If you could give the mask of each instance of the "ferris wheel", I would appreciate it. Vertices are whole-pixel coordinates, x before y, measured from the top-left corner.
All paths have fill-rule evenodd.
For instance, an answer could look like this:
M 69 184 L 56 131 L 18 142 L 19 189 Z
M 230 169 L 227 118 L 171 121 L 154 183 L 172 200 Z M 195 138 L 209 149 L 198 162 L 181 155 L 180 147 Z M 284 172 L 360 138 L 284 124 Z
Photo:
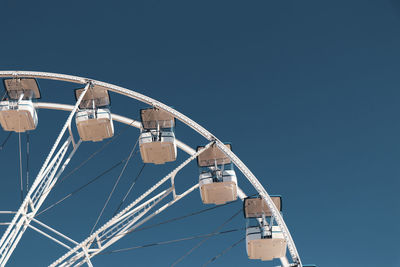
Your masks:
M 102 253 L 125 236 L 141 227 L 144 223 L 185 198 L 189 194 L 198 191 L 204 205 L 215 207 L 222 206 L 237 200 L 243 202 L 243 213 L 247 222 L 241 239 L 246 241 L 246 250 L 249 260 L 271 261 L 279 258 L 282 267 L 299 267 L 303 266 L 294 242 L 282 216 L 281 196 L 269 195 L 257 178 L 241 160 L 233 153 L 231 144 L 223 142 L 193 120 L 169 106 L 142 94 L 119 86 L 95 80 L 69 75 L 28 71 L 0 71 L 0 75 L 3 79 L 5 93 L 0 103 L 0 123 L 4 131 L 19 134 L 35 130 L 39 125 L 38 109 L 61 110 L 70 113 L 38 173 L 29 187 L 18 210 L 14 212 L 1 211 L 0 213 L 11 213 L 13 218 L 0 239 L 0 266 L 5 266 L 28 228 L 36 231 L 66 248 L 67 252 L 50 264 L 50 266 L 80 266 L 86 264 L 93 267 L 92 258 Z M 123 163 L 123 169 L 90 233 L 81 242 L 75 240 L 38 219 L 43 204 L 83 142 L 106 142 L 119 134 L 114 131 L 114 123 L 119 123 L 139 129 L 137 142 L 142 162 L 149 166 L 171 163 L 176 165 L 155 183 L 148 185 L 147 189 L 137 199 L 126 205 L 120 205 L 116 213 L 102 226 L 97 224 L 133 152 L 129 156 Z M 40 102 L 43 97 L 39 85 L 40 80 L 53 80 L 77 84 L 74 93 L 76 100 L 75 106 L 59 103 Z M 140 116 L 138 120 L 111 113 L 110 91 L 146 104 L 146 108 L 138 110 Z M 174 177 L 193 161 L 198 165 L 198 178 L 193 185 L 182 192 L 178 193 L 175 186 L 179 181 Z M 179 140 L 179 131 L 174 130 L 177 122 L 183 123 L 202 136 L 204 142 L 192 147 Z M 237 172 L 241 172 L 258 194 L 249 196 L 241 188 Z M 185 160 L 178 162 L 177 153 L 187 153 Z M 162 190 L 162 184 L 168 188 Z

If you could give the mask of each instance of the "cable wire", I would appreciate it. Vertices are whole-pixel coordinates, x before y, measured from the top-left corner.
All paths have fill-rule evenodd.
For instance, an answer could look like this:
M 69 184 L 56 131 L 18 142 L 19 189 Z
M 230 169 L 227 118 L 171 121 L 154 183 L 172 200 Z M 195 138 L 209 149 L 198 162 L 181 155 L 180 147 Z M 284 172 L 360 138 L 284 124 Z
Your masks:
M 212 236 L 207 236 L 209 237 L 206 237 L 197 244 L 192 248 L 185 254 L 173 263 L 170 267 L 175 266 L 180 262 L 186 257 L 190 255 L 192 252 L 198 248 L 210 238 Z M 219 226 L 212 232 L 217 232 L 225 225 L 232 220 L 239 214 L 242 212 L 242 208 L 239 210 L 233 215 Z
M 219 208 L 237 202 L 235 201 L 231 202 L 230 202 L 220 205 L 218 205 L 208 208 L 194 212 L 181 216 L 166 220 L 159 223 L 153 224 L 148 226 L 144 226 L 134 229 L 129 230 L 121 234 L 117 234 L 117 235 L 100 239 L 100 241 L 105 241 L 113 238 L 117 236 L 126 235 L 136 232 L 150 229 L 161 225 L 175 221 L 186 218 L 192 216 L 200 214 L 204 212 Z M 95 242 L 94 239 L 91 243 Z
M 147 226 L 143 226 L 139 228 L 129 230 L 121 234 L 117 234 L 113 236 L 102 238 L 98 241 L 104 241 L 123 235 L 125 236 L 132 233 L 136 232 L 150 229 L 164 224 L 179 220 L 196 215 L 212 210 L 226 206 L 236 202 L 238 201 L 232 201 L 234 202 L 229 202 L 224 204 L 215 206 L 194 212 L 181 216 L 170 219 L 151 225 Z M 197 238 L 212 236 L 219 234 L 220 233 L 211 233 L 209 234 L 203 235 L 196 237 Z M 244 228 L 239 228 L 241 229 L 225 231 L 221 232 L 221 233 L 225 233 L 246 229 Z M 110 252 L 105 252 L 99 253 L 99 255 L 106 254 L 115 253 L 112 251 Z M 88 243 L 91 245 L 94 242 L 96 242 L 96 240 L 94 240 Z M 44 212 L 45 210 L 40 213 L 35 216 L 37 216 Z M 174 242 L 166 241 L 163 244 L 166 242 L 172 243 Z M 146 245 L 142 247 L 147 247 L 150 245 Z M 47 208 L 45 209 L 47 210 L 51 207 Z M 196 238 L 191 238 L 191 239 L 195 239 Z M 185 240 L 189 240 L 190 239 L 185 239 Z M 180 242 L 178 241 L 173 241 L 176 242 Z M 235 213 L 235 215 L 233 217 L 237 215 Z M 91 183 L 90 181 L 88 184 Z M 59 203 L 54 203 L 57 204 Z M 241 211 L 240 209 L 239 212 Z
M 136 183 L 138 179 L 142 173 L 146 165 L 144 162 L 139 172 L 133 181 L 130 187 L 125 195 L 116 209 L 113 215 L 114 217 L 117 214 L 127 197 Z
M 26 134 L 26 190 L 28 193 L 29 189 L 29 170 L 30 148 L 30 138 L 29 131 L 27 131 Z
M 9 139 L 13 132 L 10 132 L 3 142 L 0 146 L 0 150 L 2 150 Z
M 129 230 L 125 232 L 122 234 L 118 234 L 114 236 L 100 239 L 100 241 L 105 241 L 114 237 L 122 235 L 127 235 L 136 232 L 150 229 L 164 224 L 180 220 L 189 217 L 196 215 L 215 209 L 231 204 L 237 202 L 235 201 L 231 202 L 230 202 L 220 205 L 219 205 L 201 210 L 194 212 L 181 216 L 166 220 L 159 223 L 153 224 L 148 226 L 144 226 L 134 229 Z
M 212 258 L 204 264 L 201 266 L 204 267 L 206 266 L 217 259 L 222 256 L 234 247 L 240 243 L 245 240 L 245 237 L 242 237 L 242 238 L 230 246 L 226 248 L 220 253 Z
M 100 178 L 111 171 L 115 168 L 122 164 L 127 159 L 124 159 L 119 162 L 115 164 L 111 167 L 95 177 L 91 180 L 85 184 L 76 189 L 62 198 L 56 202 L 52 204 L 40 212 L 36 214 L 35 218 L 36 217 L 54 207 L 73 195 L 77 193 Z
M 198 235 L 171 240 L 165 241 L 155 242 L 143 245 L 131 247 L 109 251 L 102 252 L 97 255 L 105 255 L 114 253 L 127 251 L 132 250 L 160 245 L 175 243 L 190 240 L 201 238 L 208 238 L 214 236 L 230 233 L 239 231 L 245 229 L 243 228 L 236 228 L 238 229 L 234 229 L 216 232 L 206 234 Z
M 22 161 L 21 144 L 21 134 L 22 133 L 18 132 L 18 146 L 19 160 L 19 164 L 20 182 L 20 188 L 21 202 L 23 202 L 23 183 L 22 166 Z
M 96 221 L 91 230 L 90 235 L 92 234 L 99 221 L 113 194 L 127 166 L 134 152 L 139 141 L 139 138 L 138 138 L 129 155 L 128 158 L 125 163 L 109 195 Z
M 136 232 L 145 230 L 149 229 L 168 223 L 176 221 L 189 217 L 196 215 L 215 209 L 231 204 L 237 202 L 235 201 L 231 202 L 230 202 L 220 205 L 218 205 L 208 208 L 194 212 L 184 215 L 166 220 L 159 223 L 153 224 L 148 226 L 144 226 L 139 228 L 128 231 L 127 233 Z

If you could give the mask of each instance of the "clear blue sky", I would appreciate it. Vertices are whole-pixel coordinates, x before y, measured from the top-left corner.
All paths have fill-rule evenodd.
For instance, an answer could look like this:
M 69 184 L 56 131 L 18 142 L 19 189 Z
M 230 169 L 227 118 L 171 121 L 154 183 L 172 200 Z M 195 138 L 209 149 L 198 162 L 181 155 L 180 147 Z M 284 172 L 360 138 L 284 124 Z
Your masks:
M 88 77 L 120 85 L 145 94 L 172 106 L 201 124 L 222 140 L 232 142 L 234 150 L 260 180 L 270 194 L 283 194 L 284 217 L 304 262 L 326 267 L 349 266 L 353 267 L 400 266 L 398 222 L 400 218 L 399 204 L 400 110 L 400 4 L 397 0 L 274 1 L 22 1 L 2 0 L 1 12 L 0 70 L 32 70 L 62 73 Z M 87 236 L 119 172 L 119 168 L 80 193 L 38 218 L 79 241 Z M 112 248 L 122 248 L 210 232 L 242 206 L 237 202 L 227 207 L 149 231 L 133 234 Z M 127 155 L 138 136 L 137 129 L 130 129 L 82 171 L 72 176 L 50 194 L 43 207 L 47 206 L 81 185 Z M 96 257 L 93 262 L 97 266 L 168 266 L 195 244 L 198 240 Z M 28 229 L 8 266 L 45 266 L 66 252 L 62 247 Z M 38 129 L 31 134 L 31 177 L 37 173 L 68 114 L 62 112 L 40 110 Z M 0 210 L 16 210 L 20 202 L 18 173 L 17 134 L 0 153 L 1 178 L 0 197 Z M 243 236 L 242 231 L 211 239 L 182 262 L 179 266 L 199 266 Z M 41 81 L 43 101 L 74 104 L 73 85 L 61 83 Z M 248 260 L 243 242 L 209 266 L 273 266 L 279 264 Z M 140 157 L 136 154 L 100 223 L 104 223 L 112 214 L 140 166 Z M 186 200 L 154 219 L 152 223 L 204 208 L 197 191 Z M 129 199 L 131 201 L 173 167 L 168 165 L 146 169 Z M 112 111 L 135 119 L 142 105 L 112 94 Z M 194 147 L 205 142 L 179 123 L 176 130 L 176 136 Z M 197 170 L 194 164 L 177 178 L 181 190 L 197 181 Z M 84 144 L 70 165 L 70 170 L 102 144 Z M 244 220 L 240 215 L 224 229 L 244 227 Z M 248 183 L 239 175 L 239 185 L 249 190 Z M 5 131 L 0 131 L 0 142 L 6 137 Z M 125 126 L 116 125 L 116 132 L 123 130 Z M 1 216 L 1 221 L 8 221 L 11 217 Z M 181 151 L 178 161 L 186 157 Z

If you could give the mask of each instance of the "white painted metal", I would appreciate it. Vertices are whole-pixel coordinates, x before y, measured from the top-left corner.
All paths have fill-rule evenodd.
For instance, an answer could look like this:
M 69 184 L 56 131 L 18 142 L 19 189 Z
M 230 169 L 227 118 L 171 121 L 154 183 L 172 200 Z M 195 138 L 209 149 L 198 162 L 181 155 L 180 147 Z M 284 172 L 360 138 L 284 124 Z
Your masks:
M 34 230 L 44 236 L 55 242 L 60 245 L 68 249 L 70 249 L 72 248 L 61 241 L 54 237 L 37 228 L 30 224 L 29 226 L 28 224 L 28 227 Z
M 223 143 L 204 128 L 183 114 L 160 102 L 136 92 L 117 86 L 99 81 L 91 80 L 94 85 L 101 86 L 111 91 L 130 97 L 168 112 L 176 118 L 190 127 L 207 139 L 211 141 L 215 141 L 217 144 L 223 151 L 241 171 L 259 193 L 271 210 L 274 217 L 282 231 L 285 239 L 287 243 L 290 254 L 294 263 L 301 267 L 302 265 L 301 261 L 293 240 L 284 221 L 279 212 L 274 205 L 270 197 L 254 175 L 240 159 L 232 152 L 223 147 Z M 27 77 L 43 79 L 50 79 L 83 84 L 87 83 L 89 80 L 85 78 L 68 75 L 42 72 L 22 71 L 0 71 L 0 77 Z M 284 260 L 282 262 L 285 266 Z
M 54 233 L 61 237 L 62 237 L 67 240 L 74 244 L 75 245 L 76 245 L 79 243 L 77 242 L 65 235 L 56 230 L 49 226 L 36 219 L 32 217 L 32 221 L 38 224 Z
M 31 220 L 36 223 L 48 230 L 61 237 L 70 242 L 74 245 L 77 245 L 78 243 L 67 236 L 63 234 L 49 226 L 32 217 Z M 47 233 L 42 230 L 41 230 L 36 227 L 32 226 L 32 224 L 31 224 L 27 226 L 44 236 L 66 248 L 71 249 L 71 247 L 67 245 L 63 242 Z M 0 214 L 15 214 L 18 212 L 8 211 L 0 211 Z M 0 223 L 0 225 L 10 225 L 11 223 L 9 222 L 7 223 Z M 23 215 L 26 216 L 28 215 Z
M 77 109 L 79 104 L 90 85 L 90 83 L 88 83 L 85 88 L 85 92 L 81 95 L 69 116 L 53 146 L 43 165 L 17 213 L 0 240 L 0 265 L 4 267 L 29 224 L 47 196 L 60 175 L 74 154 L 79 145 L 74 148 L 67 159 L 63 161 L 72 139 L 71 135 L 68 138 L 59 149 L 57 153 L 55 152 L 71 121 Z M 29 217 L 25 216 L 29 213 Z

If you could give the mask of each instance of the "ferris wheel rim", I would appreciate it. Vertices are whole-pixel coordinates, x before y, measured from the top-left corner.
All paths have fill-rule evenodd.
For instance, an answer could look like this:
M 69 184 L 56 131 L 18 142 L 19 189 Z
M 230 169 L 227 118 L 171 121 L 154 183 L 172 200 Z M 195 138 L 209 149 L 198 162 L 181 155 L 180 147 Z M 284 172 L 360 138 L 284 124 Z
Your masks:
M 300 266 L 302 266 L 301 259 L 289 230 L 279 211 L 277 209 L 273 203 L 270 196 L 256 177 L 244 163 L 231 151 L 227 149 L 220 140 L 202 126 L 178 111 L 152 98 L 132 90 L 109 83 L 87 78 L 71 75 L 45 72 L 29 71 L 0 71 L 0 78 L 34 78 L 48 80 L 55 80 L 74 83 L 77 84 L 91 84 L 106 88 L 108 90 L 131 98 L 168 112 L 180 121 L 194 130 L 208 140 L 215 142 L 222 151 L 231 159 L 234 164 L 250 182 L 267 204 L 281 229 L 285 239 L 287 241 L 289 252 L 293 261 Z M 51 103 L 57 105 L 62 105 L 64 104 Z

